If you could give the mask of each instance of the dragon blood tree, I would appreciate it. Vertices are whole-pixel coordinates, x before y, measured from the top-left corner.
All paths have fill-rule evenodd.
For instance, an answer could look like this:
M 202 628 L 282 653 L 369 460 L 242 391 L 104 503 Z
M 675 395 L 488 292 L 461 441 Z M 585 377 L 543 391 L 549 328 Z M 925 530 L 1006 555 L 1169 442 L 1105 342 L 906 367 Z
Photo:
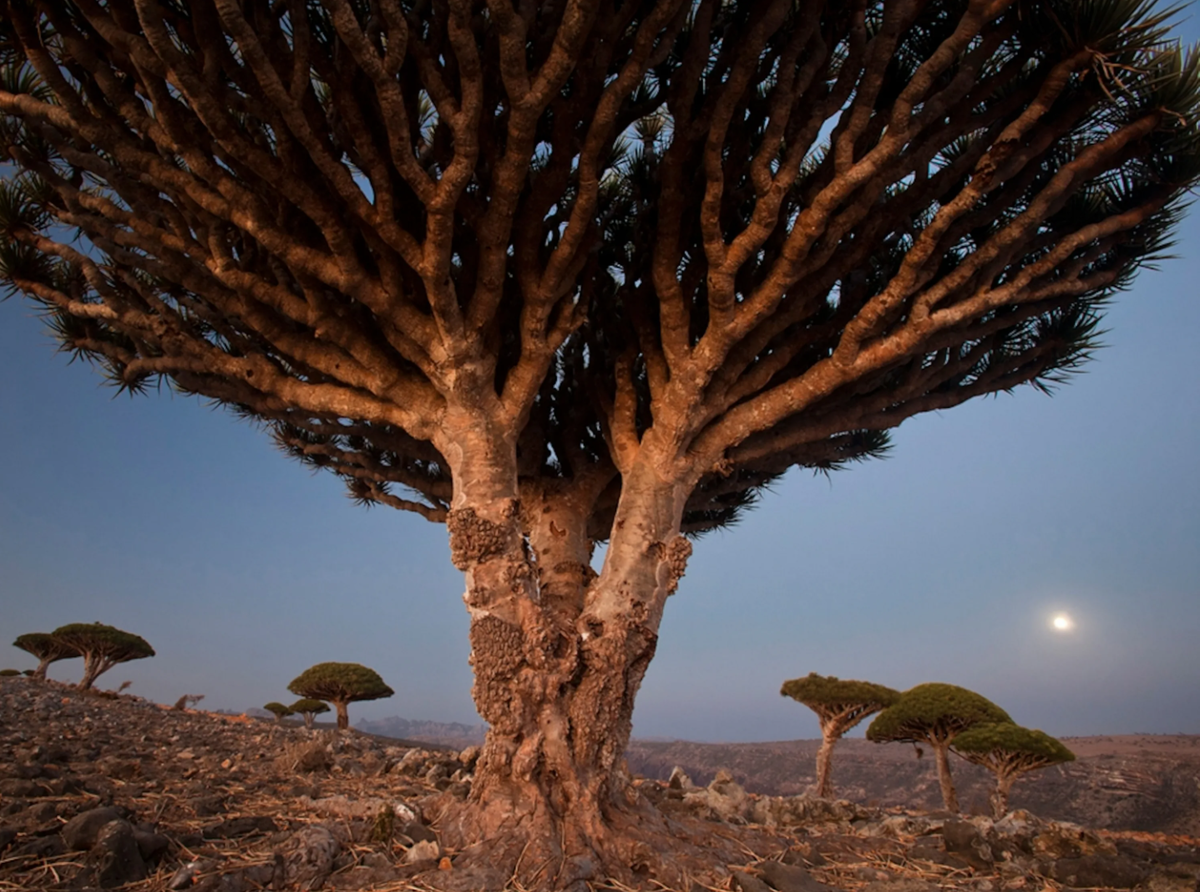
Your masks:
M 52 637 L 84 659 L 84 671 L 77 688 L 82 691 L 89 690 L 97 677 L 119 663 L 156 656 L 153 648 L 140 636 L 98 622 L 69 624 L 59 627 L 51 633 Z
M 79 657 L 80 653 L 52 635 L 45 633 L 27 633 L 20 636 L 13 642 L 13 646 L 23 650 L 35 657 L 39 662 L 37 667 L 33 672 L 32 677 L 39 680 L 44 680 L 49 665 L 60 660 Z
M 298 700 L 288 707 L 293 714 L 300 714 L 304 721 L 306 729 L 312 729 L 316 715 L 330 712 L 328 705 L 320 700 L 306 697 Z
M 67 351 L 95 360 L 118 388 L 143 392 L 162 382 L 262 422 L 290 455 L 344 477 L 355 500 L 407 510 L 447 526 L 452 560 L 465 574 L 477 707 L 490 729 L 468 801 L 445 801 L 446 843 L 524 882 L 563 887 L 592 878 L 678 874 L 680 841 L 632 787 L 622 765 L 634 703 L 695 536 L 728 524 L 789 467 L 829 469 L 880 454 L 903 419 L 1027 383 L 1045 389 L 1089 356 L 1102 303 L 1163 249 L 1200 168 L 1197 58 L 1170 40 L 1165 18 L 1142 0 L 373 0 L 0 0 L 0 150 L 12 172 L 0 198 L 0 278 L 41 306 Z M 599 541 L 608 545 L 599 574 L 589 563 Z
M 288 686 L 289 691 L 304 698 L 332 703 L 336 711 L 338 730 L 349 729 L 347 703 L 392 697 L 394 692 L 375 671 L 356 663 L 325 662 L 314 665 L 292 681 Z
M 995 819 L 1001 819 L 1008 811 L 1009 794 L 1013 783 L 1021 774 L 1076 759 L 1074 753 L 1059 741 L 1039 730 L 1029 729 L 1010 723 L 1001 722 L 977 725 L 958 735 L 953 741 L 952 750 L 966 760 L 985 767 L 995 775 L 996 785 L 990 798 Z
M 808 676 L 784 682 L 780 693 L 806 705 L 818 715 L 823 740 L 816 757 L 816 796 L 828 799 L 832 794 L 830 771 L 833 750 L 837 740 L 867 717 L 895 703 L 900 698 L 900 693 L 888 687 L 868 682 L 840 679 L 811 672 Z
M 981 695 L 961 687 L 939 683 L 926 683 L 904 692 L 897 701 L 878 715 L 867 729 L 866 738 L 876 743 L 895 742 L 927 743 L 934 749 L 939 782 L 945 809 L 958 813 L 959 807 L 948 760 L 949 747 L 959 734 L 981 723 L 1012 723 L 1006 712 Z
M 281 723 L 283 718 L 293 715 L 296 711 L 283 704 L 276 701 L 272 701 L 265 704 L 262 708 L 274 715 L 277 723 Z

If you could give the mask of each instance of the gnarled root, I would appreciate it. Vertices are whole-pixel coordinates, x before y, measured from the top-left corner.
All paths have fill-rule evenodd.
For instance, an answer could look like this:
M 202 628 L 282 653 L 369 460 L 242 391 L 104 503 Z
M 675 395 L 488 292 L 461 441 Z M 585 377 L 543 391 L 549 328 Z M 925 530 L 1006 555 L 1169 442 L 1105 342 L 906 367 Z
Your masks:
M 705 822 L 680 822 L 667 817 L 630 785 L 621 802 L 597 809 L 577 807 L 558 815 L 545 800 L 530 808 L 530 802 L 503 802 L 496 796 L 485 802 L 459 801 L 445 795 L 425 805 L 445 848 L 454 853 L 454 870 L 430 872 L 419 877 L 425 884 L 452 892 L 514 888 L 533 890 L 584 892 L 588 885 L 614 879 L 629 887 L 688 889 L 694 879 L 715 879 L 728 874 L 725 865 L 744 857 L 743 848 Z

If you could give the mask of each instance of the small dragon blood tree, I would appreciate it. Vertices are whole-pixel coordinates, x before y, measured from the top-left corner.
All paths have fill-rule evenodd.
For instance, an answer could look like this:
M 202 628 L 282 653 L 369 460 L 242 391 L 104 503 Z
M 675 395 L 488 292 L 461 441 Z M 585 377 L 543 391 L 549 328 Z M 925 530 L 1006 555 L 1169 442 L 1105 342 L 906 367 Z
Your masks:
M 298 700 L 289 707 L 293 714 L 299 714 L 303 717 L 306 729 L 312 730 L 315 715 L 330 712 L 328 705 L 320 700 L 306 697 Z
M 20 636 L 13 642 L 13 646 L 23 650 L 40 660 L 38 666 L 31 677 L 41 680 L 45 679 L 47 670 L 50 664 L 61 660 L 80 656 L 79 652 L 67 646 L 52 635 L 47 633 L 28 633 Z
M 325 701 L 333 704 L 337 714 L 337 729 L 343 730 L 349 727 L 347 705 L 351 702 L 379 699 L 393 696 L 394 692 L 375 671 L 356 663 L 323 662 L 311 667 L 291 682 L 288 686 L 289 691 L 302 697 Z
M 959 810 L 948 759 L 949 745 L 962 733 L 979 724 L 1002 722 L 1011 723 L 1011 719 L 1005 711 L 981 695 L 961 687 L 940 683 L 925 683 L 904 692 L 898 700 L 878 715 L 867 729 L 867 739 L 880 743 L 896 741 L 929 744 L 935 751 L 938 775 L 945 808 L 953 813 Z
M 281 722 L 283 718 L 293 715 L 295 711 L 291 708 L 283 704 L 276 701 L 272 701 L 264 704 L 263 708 L 275 716 L 277 723 Z
M 787 696 L 807 706 L 817 714 L 821 726 L 822 742 L 817 754 L 816 767 L 816 796 L 829 799 L 832 792 L 830 773 L 832 753 L 837 740 L 867 717 L 894 704 L 901 696 L 899 692 L 881 685 L 857 680 L 841 680 L 833 676 L 825 677 L 814 672 L 805 677 L 786 681 L 781 688 L 781 695 Z
M 51 633 L 52 637 L 75 654 L 84 658 L 85 663 L 83 676 L 78 685 L 79 691 L 89 690 L 97 677 L 120 663 L 155 656 L 155 652 L 146 640 L 137 635 L 98 622 L 69 624 L 60 627 Z
M 970 762 L 984 766 L 996 776 L 996 786 L 990 798 L 995 819 L 1000 819 L 1007 813 L 1010 788 L 1021 774 L 1076 759 L 1075 754 L 1059 741 L 1039 730 L 1026 728 L 1012 723 L 998 722 L 977 725 L 955 737 L 952 747 L 954 752 Z

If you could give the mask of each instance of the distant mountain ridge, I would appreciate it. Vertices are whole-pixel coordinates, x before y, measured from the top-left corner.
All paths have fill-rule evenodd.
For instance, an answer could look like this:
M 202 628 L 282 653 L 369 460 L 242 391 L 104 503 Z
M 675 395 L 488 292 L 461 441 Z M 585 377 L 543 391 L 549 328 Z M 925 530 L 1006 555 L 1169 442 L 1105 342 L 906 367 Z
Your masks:
M 439 722 L 426 720 L 410 720 L 395 715 L 375 720 L 361 720 L 354 725 L 358 730 L 371 734 L 388 737 L 400 738 L 462 748 L 483 743 L 487 727 L 484 723 L 473 724 Z

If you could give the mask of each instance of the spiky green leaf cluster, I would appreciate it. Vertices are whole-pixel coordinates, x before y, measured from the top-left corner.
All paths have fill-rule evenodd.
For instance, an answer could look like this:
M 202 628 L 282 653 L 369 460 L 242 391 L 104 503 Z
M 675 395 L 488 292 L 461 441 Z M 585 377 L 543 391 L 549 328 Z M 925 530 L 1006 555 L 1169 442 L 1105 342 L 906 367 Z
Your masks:
M 77 649 L 51 634 L 45 633 L 28 633 L 19 636 L 14 640 L 13 646 L 23 650 L 40 660 L 48 660 L 55 661 L 80 655 Z
M 292 681 L 288 686 L 289 691 L 301 697 L 337 703 L 345 703 L 390 697 L 395 693 L 374 670 L 357 663 L 324 662 L 312 666 Z
M 275 718 L 283 718 L 294 714 L 297 710 L 276 701 L 272 701 L 264 704 L 263 708 L 277 717 Z
M 895 703 L 876 716 L 866 731 L 867 739 L 877 742 L 901 741 L 905 742 L 947 740 L 977 724 L 1002 722 L 1011 723 L 1011 718 L 1004 710 L 981 695 L 962 687 L 941 683 L 925 683 L 905 691 Z
M 864 681 L 839 679 L 833 676 L 822 676 L 814 672 L 804 677 L 790 680 L 783 683 L 780 693 L 810 707 L 850 704 L 878 704 L 882 707 L 889 707 L 898 700 L 901 695 L 898 691 L 882 685 Z
M 156 656 L 155 651 L 143 637 L 98 622 L 69 624 L 59 627 L 51 633 L 52 637 L 81 654 L 94 654 L 103 656 L 108 662 L 117 663 Z
M 999 757 L 1028 757 L 1043 766 L 1076 760 L 1075 754 L 1057 739 L 1039 730 L 1026 728 L 1010 722 L 994 722 L 976 725 L 956 736 L 952 745 L 952 749 L 970 760 L 972 756 L 986 757 L 993 754 Z
M 330 710 L 327 704 L 321 700 L 310 698 L 301 698 L 289 706 L 293 713 L 304 715 L 306 714 L 315 715 L 329 712 Z

